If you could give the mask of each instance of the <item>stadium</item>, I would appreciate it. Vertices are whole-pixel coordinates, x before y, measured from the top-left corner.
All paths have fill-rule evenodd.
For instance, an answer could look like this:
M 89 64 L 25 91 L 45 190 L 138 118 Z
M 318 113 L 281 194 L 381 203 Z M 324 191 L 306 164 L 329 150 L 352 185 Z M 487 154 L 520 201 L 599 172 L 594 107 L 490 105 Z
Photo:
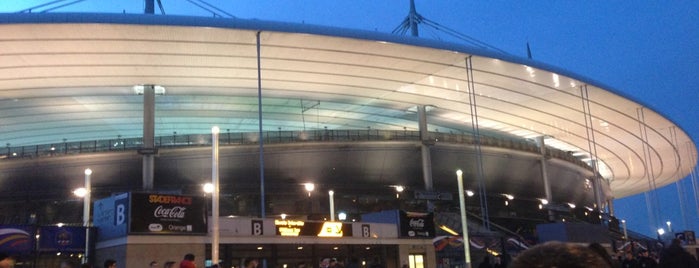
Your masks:
M 114 14 L 0 14 L 0 110 L 0 139 L 7 145 L 0 161 L 1 178 L 0 224 L 46 226 L 61 223 L 83 225 L 83 200 L 72 195 L 89 177 L 92 202 L 125 194 L 155 193 L 208 199 L 201 187 L 217 176 L 221 217 L 260 219 L 286 218 L 308 222 L 334 220 L 337 212 L 344 212 L 347 222 L 362 222 L 375 214 L 395 210 L 434 214 L 434 223 L 461 234 L 456 171 L 463 170 L 470 232 L 488 237 L 514 236 L 525 244 L 538 223 L 581 222 L 610 228 L 609 239 L 624 239 L 611 200 L 661 187 L 688 176 L 696 163 L 696 146 L 686 132 L 661 114 L 601 83 L 553 66 L 483 48 L 382 33 L 255 20 Z M 255 255 L 259 240 L 235 237 L 222 240 L 228 258 L 241 251 L 263 258 L 315 264 L 316 257 L 333 254 L 331 242 L 317 238 L 290 242 L 276 236 L 262 242 L 278 246 L 270 255 Z M 202 245 L 196 252 L 204 259 L 211 254 L 211 240 L 205 234 L 193 237 L 128 234 L 124 240 L 98 238 L 95 260 L 102 260 L 107 252 L 132 266 L 142 265 L 128 256 L 158 243 L 177 244 L 179 240 Z M 430 263 L 441 258 L 430 248 L 434 235 L 416 240 L 386 239 L 371 255 L 393 260 L 386 267 L 398 267 L 409 258 L 400 245 L 420 246 Z M 298 244 L 317 245 L 311 258 L 293 257 Z M 369 242 L 357 239 L 341 256 L 353 255 Z M 449 231 L 438 228 L 437 236 Z

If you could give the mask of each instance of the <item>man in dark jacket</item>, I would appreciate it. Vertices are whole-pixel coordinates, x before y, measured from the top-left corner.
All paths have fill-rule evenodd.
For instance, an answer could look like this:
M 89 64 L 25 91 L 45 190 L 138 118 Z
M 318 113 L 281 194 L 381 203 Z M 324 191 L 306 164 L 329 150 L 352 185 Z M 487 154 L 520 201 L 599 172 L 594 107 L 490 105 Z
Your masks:
M 663 250 L 660 257 L 659 268 L 697 268 L 697 260 L 689 253 L 682 248 L 681 244 L 681 240 L 677 239 L 673 239 L 669 247 Z
M 636 267 L 643 268 L 656 268 L 658 265 L 656 261 L 652 258 L 649 256 L 649 252 L 646 250 L 641 250 L 639 254 L 637 260 L 638 258 L 638 266 Z

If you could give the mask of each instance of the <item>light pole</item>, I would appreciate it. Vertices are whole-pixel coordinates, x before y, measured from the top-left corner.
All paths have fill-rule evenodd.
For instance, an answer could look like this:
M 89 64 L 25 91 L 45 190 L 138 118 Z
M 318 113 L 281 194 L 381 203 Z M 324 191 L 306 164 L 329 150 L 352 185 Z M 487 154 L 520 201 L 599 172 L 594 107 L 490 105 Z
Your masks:
M 404 186 L 398 185 L 396 187 L 395 185 L 396 197 L 397 199 L 400 198 L 400 194 L 405 190 Z
M 83 263 L 87 263 L 89 260 L 90 236 L 90 232 L 89 228 L 90 224 L 90 211 L 91 189 L 91 179 L 92 169 L 88 168 L 84 170 L 85 179 L 84 188 L 78 188 L 72 192 L 77 196 L 83 198 L 83 225 L 85 228 L 85 253 L 83 259 Z
M 216 126 L 211 128 L 212 134 L 212 183 L 213 187 L 212 192 L 212 240 L 211 239 L 212 247 L 212 264 L 218 264 L 219 258 L 219 239 L 220 235 L 219 230 L 219 135 L 220 129 Z
M 304 183 L 304 187 L 308 195 L 308 213 L 309 215 L 313 213 L 313 202 L 311 198 L 311 194 L 315 187 L 314 183 Z
M 331 221 L 335 221 L 335 216 L 334 199 L 334 193 L 333 189 L 328 191 L 329 197 L 330 215 L 330 219 Z
M 659 228 L 657 231 L 658 236 L 658 240 L 662 242 L 663 242 L 664 238 L 663 237 L 665 233 L 665 230 L 663 228 Z
M 621 221 L 622 223 L 624 238 L 626 240 L 628 240 L 627 228 L 626 221 L 622 219 Z
M 463 180 L 462 176 L 463 172 L 460 170 L 456 170 L 457 177 L 458 189 L 459 193 L 460 205 L 460 209 L 462 229 L 464 250 L 465 258 L 465 268 L 471 268 L 471 260 L 470 256 L 468 232 L 467 223 L 467 219 L 465 207 L 465 202 Z
M 311 192 L 315 189 L 315 185 L 312 183 L 306 183 L 305 182 L 304 187 L 307 192 L 309 197 L 311 196 Z
M 671 221 L 667 221 L 666 224 L 668 228 L 668 233 L 672 233 Z

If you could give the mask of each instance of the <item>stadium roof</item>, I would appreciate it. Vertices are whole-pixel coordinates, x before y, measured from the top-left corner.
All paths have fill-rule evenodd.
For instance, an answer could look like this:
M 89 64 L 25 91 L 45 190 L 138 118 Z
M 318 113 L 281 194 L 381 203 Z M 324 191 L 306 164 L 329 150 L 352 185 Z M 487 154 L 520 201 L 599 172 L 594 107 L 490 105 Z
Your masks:
M 258 85 L 262 86 L 263 130 L 360 129 L 417 130 L 415 106 L 428 105 L 428 130 L 461 133 L 471 131 L 473 102 L 480 129 L 524 138 L 547 137 L 546 144 L 590 159 L 599 158 L 601 175 L 610 180 L 614 196 L 621 197 L 649 190 L 649 175 L 658 188 L 687 176 L 695 164 L 696 147 L 688 135 L 674 123 L 658 113 L 608 87 L 573 73 L 527 59 L 455 44 L 372 32 L 251 20 L 115 14 L 1 14 L 0 22 L 0 142 L 16 146 L 142 136 L 143 97 L 135 93 L 134 87 L 140 85 L 161 85 L 166 93 L 156 98 L 156 135 L 206 133 L 215 125 L 232 132 L 256 132 L 258 128 Z M 470 90 L 475 93 L 475 101 L 471 101 Z

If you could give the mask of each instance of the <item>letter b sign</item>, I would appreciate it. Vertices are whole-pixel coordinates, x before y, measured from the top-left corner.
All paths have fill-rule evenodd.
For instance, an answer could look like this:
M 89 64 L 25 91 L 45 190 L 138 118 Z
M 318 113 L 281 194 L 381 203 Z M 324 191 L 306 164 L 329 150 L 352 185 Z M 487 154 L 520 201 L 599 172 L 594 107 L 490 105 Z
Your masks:
M 263 235 L 263 221 L 259 220 L 252 220 L 252 226 L 251 224 L 252 230 L 251 235 L 255 236 L 259 236 Z
M 370 237 L 371 235 L 370 229 L 370 225 L 366 224 L 363 224 L 361 225 L 362 237 Z
M 116 205 L 115 218 L 115 225 L 119 225 L 124 224 L 126 220 L 125 209 L 125 205 L 123 204 L 118 204 Z

